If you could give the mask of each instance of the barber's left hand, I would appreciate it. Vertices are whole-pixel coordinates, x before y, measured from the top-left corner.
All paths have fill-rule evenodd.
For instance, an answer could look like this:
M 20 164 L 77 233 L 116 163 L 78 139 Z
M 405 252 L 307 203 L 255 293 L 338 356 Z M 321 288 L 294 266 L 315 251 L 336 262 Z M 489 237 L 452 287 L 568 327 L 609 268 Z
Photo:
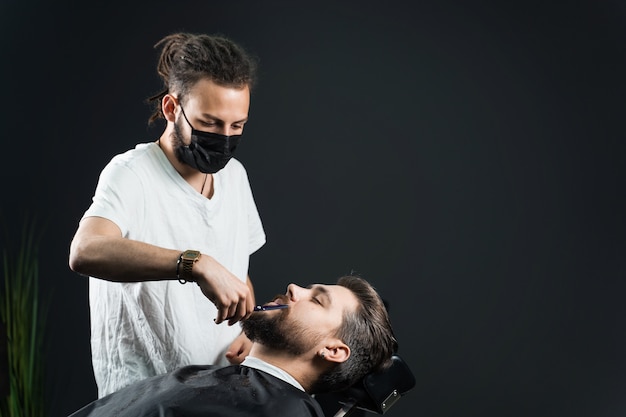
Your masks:
M 250 351 L 252 346 L 252 342 L 248 339 L 246 335 L 242 332 L 231 344 L 228 349 L 225 355 L 228 360 L 232 364 L 241 364 Z

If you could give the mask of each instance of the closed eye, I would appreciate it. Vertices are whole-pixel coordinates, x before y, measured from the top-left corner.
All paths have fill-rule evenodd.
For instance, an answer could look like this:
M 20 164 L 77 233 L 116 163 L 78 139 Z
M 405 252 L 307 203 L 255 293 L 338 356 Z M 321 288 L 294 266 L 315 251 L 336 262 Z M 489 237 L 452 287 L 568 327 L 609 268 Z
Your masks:
M 306 288 L 312 290 L 311 295 L 311 300 L 316 303 L 323 307 L 330 306 L 332 303 L 329 293 L 325 286 L 317 284 L 315 285 L 310 285 Z

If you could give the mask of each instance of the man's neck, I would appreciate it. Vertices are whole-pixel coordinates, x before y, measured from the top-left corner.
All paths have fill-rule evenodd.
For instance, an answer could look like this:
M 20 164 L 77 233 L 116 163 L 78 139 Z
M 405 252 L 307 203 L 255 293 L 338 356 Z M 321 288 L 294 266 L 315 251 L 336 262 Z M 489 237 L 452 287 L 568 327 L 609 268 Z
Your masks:
M 186 181 L 197 191 L 210 199 L 213 195 L 214 190 L 213 183 L 213 175 L 200 172 L 181 162 L 177 158 L 172 147 L 169 130 L 165 130 L 161 137 L 157 141 L 157 143 L 170 163 L 181 176 Z

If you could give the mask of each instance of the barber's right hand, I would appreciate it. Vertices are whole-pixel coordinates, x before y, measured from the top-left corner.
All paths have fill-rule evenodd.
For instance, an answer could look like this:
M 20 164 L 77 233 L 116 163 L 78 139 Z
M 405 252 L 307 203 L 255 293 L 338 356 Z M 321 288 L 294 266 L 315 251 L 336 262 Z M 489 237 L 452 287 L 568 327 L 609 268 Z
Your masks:
M 193 270 L 194 278 L 205 296 L 214 303 L 217 309 L 217 316 L 214 323 L 219 324 L 228 319 L 228 325 L 232 325 L 244 318 L 248 317 L 252 313 L 254 306 L 254 297 L 250 290 L 249 286 L 238 278 L 210 256 L 203 254 L 194 265 Z

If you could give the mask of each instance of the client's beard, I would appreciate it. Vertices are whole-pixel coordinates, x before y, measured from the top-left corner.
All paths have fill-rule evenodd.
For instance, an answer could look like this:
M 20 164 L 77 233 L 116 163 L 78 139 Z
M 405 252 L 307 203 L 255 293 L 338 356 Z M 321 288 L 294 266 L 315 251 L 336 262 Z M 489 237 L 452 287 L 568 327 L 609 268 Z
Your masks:
M 302 355 L 313 347 L 322 336 L 313 330 L 304 328 L 298 323 L 288 323 L 289 311 L 285 309 L 276 314 L 268 314 L 264 312 L 253 313 L 250 317 L 242 322 L 243 331 L 250 340 L 271 349 L 284 352 L 291 355 Z

